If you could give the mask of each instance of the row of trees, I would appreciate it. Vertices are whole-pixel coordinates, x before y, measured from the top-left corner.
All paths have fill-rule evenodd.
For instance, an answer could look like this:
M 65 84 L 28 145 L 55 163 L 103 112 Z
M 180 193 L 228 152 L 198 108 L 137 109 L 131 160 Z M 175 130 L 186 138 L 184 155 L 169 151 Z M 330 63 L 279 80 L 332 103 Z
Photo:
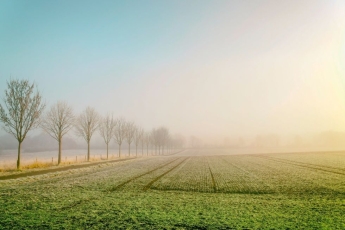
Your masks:
M 58 102 L 50 107 L 48 111 L 44 113 L 46 105 L 42 100 L 42 96 L 35 85 L 27 80 L 10 80 L 7 84 L 7 89 L 5 93 L 4 105 L 0 104 L 0 121 L 3 123 L 5 131 L 13 135 L 18 140 L 18 150 L 17 169 L 20 168 L 21 145 L 30 130 L 34 128 L 40 127 L 58 142 L 58 164 L 61 164 L 62 154 L 62 139 L 70 130 L 75 129 L 75 133 L 86 141 L 88 147 L 87 154 L 87 159 L 90 160 L 90 145 L 91 139 L 94 134 L 98 130 L 105 143 L 107 151 L 107 159 L 109 151 L 109 143 L 113 140 L 119 145 L 119 157 L 121 157 L 121 147 L 123 143 L 127 143 L 129 156 L 131 149 L 131 145 L 134 144 L 136 151 L 136 157 L 140 146 L 143 156 L 145 147 L 148 156 L 148 151 L 151 146 L 155 148 L 155 153 L 160 155 L 175 148 L 182 148 L 184 141 L 183 137 L 179 136 L 172 137 L 167 128 L 162 127 L 146 132 L 132 122 L 127 121 L 123 118 L 115 118 L 109 114 L 104 117 L 100 116 L 94 108 L 88 107 L 78 116 L 74 115 L 72 107 L 65 102 Z

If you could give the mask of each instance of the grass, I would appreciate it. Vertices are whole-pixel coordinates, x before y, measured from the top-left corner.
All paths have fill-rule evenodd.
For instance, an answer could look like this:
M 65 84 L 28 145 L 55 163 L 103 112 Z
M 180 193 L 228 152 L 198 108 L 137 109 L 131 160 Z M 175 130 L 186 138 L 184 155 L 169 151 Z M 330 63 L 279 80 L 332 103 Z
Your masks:
M 46 168 L 50 167 L 54 165 L 52 162 L 44 162 L 40 161 L 36 161 L 30 164 L 26 164 L 21 167 L 22 170 L 29 169 L 42 168 Z
M 20 170 L 38 169 L 42 168 L 43 169 L 59 165 L 57 164 L 57 160 L 56 158 L 52 160 L 37 160 L 31 161 L 25 160 L 27 161 L 22 161 Z M 60 164 L 60 166 L 75 164 L 87 162 L 85 158 L 80 156 L 76 158 L 74 157 L 68 157 L 63 158 Z M 6 161 L 8 162 L 1 162 L 0 168 L 0 172 L 9 172 L 16 171 L 16 162 L 10 161 Z M 92 162 L 106 160 L 106 156 L 102 155 L 91 155 L 90 158 L 89 162 Z M 115 157 L 111 156 L 109 156 L 109 160 L 115 159 Z
M 49 174 L 0 182 L 0 225 L 2 229 L 20 229 L 24 228 L 43 229 L 213 229 L 345 229 L 344 215 L 345 211 L 345 175 L 342 174 L 345 167 L 345 158 L 333 158 L 328 154 L 309 155 L 312 159 L 309 163 L 306 156 L 301 161 L 299 156 L 272 155 L 261 157 L 248 155 L 238 156 L 190 157 L 163 157 L 143 158 L 128 162 L 120 162 Z M 266 157 L 278 157 L 278 160 Z M 332 165 L 332 160 L 338 161 Z M 287 158 L 291 161 L 281 160 Z M 319 168 L 315 169 L 316 163 Z
M 32 162 L 27 161 L 22 163 L 20 169 L 20 171 L 23 171 L 33 169 L 43 169 L 48 168 L 53 166 L 57 166 L 57 162 L 54 162 L 47 160 L 48 161 L 36 160 Z M 17 171 L 16 164 L 17 163 L 10 162 L 6 162 L 4 163 L 3 163 L 0 169 L 0 172 L 12 172 Z M 75 164 L 78 162 L 69 160 L 70 161 L 64 161 L 59 165 L 66 165 Z

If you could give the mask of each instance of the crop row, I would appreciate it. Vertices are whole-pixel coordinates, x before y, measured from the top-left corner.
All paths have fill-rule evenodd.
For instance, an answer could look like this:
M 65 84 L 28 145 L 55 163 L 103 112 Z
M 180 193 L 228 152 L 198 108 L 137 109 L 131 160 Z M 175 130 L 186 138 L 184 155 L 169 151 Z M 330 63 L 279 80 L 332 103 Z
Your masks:
M 192 157 L 178 168 L 166 175 L 151 186 L 151 188 L 161 190 L 181 190 L 185 191 L 206 192 L 213 192 L 214 188 L 207 160 L 205 157 Z
M 240 165 L 236 157 L 226 156 L 221 156 L 217 157 L 208 157 L 209 162 L 216 179 L 218 187 L 218 191 L 222 192 L 233 193 L 272 193 L 271 187 L 264 182 L 259 176 L 249 170 L 251 169 L 244 165 Z
M 207 192 L 238 193 L 288 193 L 301 194 L 306 193 L 310 194 L 341 193 L 345 193 L 345 176 L 308 167 L 301 167 L 295 164 L 288 164 L 282 161 L 273 161 L 269 158 L 263 158 L 252 155 L 240 155 L 236 156 L 213 156 L 193 157 L 181 167 L 178 168 L 156 181 L 151 188 L 162 190 L 177 190 Z
M 67 187 L 80 186 L 90 189 L 96 189 L 99 187 L 112 187 L 125 181 L 137 175 L 139 175 L 161 166 L 176 158 L 177 157 L 154 157 L 150 158 L 144 158 L 132 160 L 124 162 L 119 162 L 97 166 L 70 170 L 68 171 L 52 173 L 31 177 L 26 177 L 18 179 L 0 182 L 0 189 L 2 185 L 11 185 L 17 188 L 30 186 L 34 187 L 47 185 L 58 187 L 62 189 Z
M 332 169 L 337 171 L 341 171 L 345 172 L 345 153 L 341 152 L 314 152 L 312 153 L 301 153 L 279 154 L 264 154 L 266 155 L 264 156 L 277 158 L 281 160 L 291 161 L 291 162 L 313 166 L 321 167 L 327 169 Z
M 287 159 L 274 158 L 270 156 L 252 154 L 254 155 L 200 156 L 181 156 L 144 158 L 108 164 L 101 166 L 90 167 L 32 177 L 0 182 L 0 191 L 2 185 L 13 185 L 14 188 L 29 187 L 36 189 L 37 187 L 67 189 L 81 188 L 89 190 L 96 190 L 100 188 L 108 192 L 155 189 L 160 190 L 176 190 L 200 192 L 245 193 L 251 194 L 266 193 L 320 194 L 339 193 L 345 193 L 345 175 L 340 173 L 341 169 L 336 167 L 317 165 L 313 163 L 301 162 L 291 158 Z M 321 154 L 318 158 L 327 157 Z
M 321 193 L 344 192 L 344 183 L 345 176 L 326 172 L 306 167 L 302 167 L 292 164 L 287 164 L 282 162 L 269 160 L 265 158 L 251 157 L 246 157 L 246 159 L 242 159 L 242 164 L 247 166 L 249 169 L 263 180 L 271 184 L 275 191 L 279 193 Z
M 162 165 L 158 166 L 156 165 L 152 165 L 154 166 L 151 170 L 147 170 L 143 171 L 143 173 L 138 174 L 130 178 L 122 183 L 111 188 L 110 191 L 115 191 L 120 190 L 124 191 L 129 190 L 145 190 L 149 189 L 154 182 L 165 175 L 167 173 L 168 173 L 173 170 L 181 164 L 188 158 L 185 157 L 178 157 L 180 158 L 175 158 L 171 159 L 166 163 Z

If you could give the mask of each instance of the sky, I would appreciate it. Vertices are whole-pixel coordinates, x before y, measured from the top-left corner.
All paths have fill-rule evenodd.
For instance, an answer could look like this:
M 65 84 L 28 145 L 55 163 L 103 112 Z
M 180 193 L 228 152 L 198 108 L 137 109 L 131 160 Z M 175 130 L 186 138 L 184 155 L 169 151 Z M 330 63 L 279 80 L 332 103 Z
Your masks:
M 48 106 L 60 100 L 67 101 L 77 114 L 88 106 L 94 107 L 101 115 L 112 113 L 117 117 L 121 116 L 138 124 L 147 130 L 164 124 L 171 132 L 208 138 L 213 137 L 238 136 L 265 134 L 296 134 L 313 133 L 331 130 L 345 132 L 345 2 L 341 0 L 296 0 L 206 1 L 202 0 L 178 1 L 38 1 L 1 0 L 0 8 L 0 99 L 4 98 L 6 83 L 10 78 L 25 79 L 36 82 Z

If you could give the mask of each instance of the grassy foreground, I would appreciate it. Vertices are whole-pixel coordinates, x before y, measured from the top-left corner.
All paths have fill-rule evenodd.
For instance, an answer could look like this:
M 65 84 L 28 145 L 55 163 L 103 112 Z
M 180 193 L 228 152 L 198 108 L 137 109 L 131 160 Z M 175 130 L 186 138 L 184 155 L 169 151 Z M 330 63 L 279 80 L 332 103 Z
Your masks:
M 278 157 L 283 160 L 259 158 L 255 156 L 239 157 L 161 157 L 111 163 L 13 180 L 0 181 L 0 229 L 345 229 L 345 194 L 344 189 L 345 183 L 342 162 L 337 165 L 331 162 L 323 162 L 296 163 L 296 159 L 286 155 Z M 299 154 L 298 162 L 306 162 Z M 307 154 L 304 159 L 310 159 Z
M 1 193 L 1 211 L 0 225 L 2 229 L 19 229 L 23 228 L 42 229 L 85 229 L 89 228 L 98 229 L 249 229 L 345 229 L 344 216 L 345 210 L 344 197 L 318 196 L 306 196 L 258 195 L 221 194 L 178 192 L 156 192 L 152 191 L 143 193 L 124 192 L 108 193 L 97 191 L 87 191 L 80 189 L 75 189 L 63 192 L 53 191 L 41 194 L 33 192 L 24 194 L 20 192 L 12 191 L 7 194 Z

